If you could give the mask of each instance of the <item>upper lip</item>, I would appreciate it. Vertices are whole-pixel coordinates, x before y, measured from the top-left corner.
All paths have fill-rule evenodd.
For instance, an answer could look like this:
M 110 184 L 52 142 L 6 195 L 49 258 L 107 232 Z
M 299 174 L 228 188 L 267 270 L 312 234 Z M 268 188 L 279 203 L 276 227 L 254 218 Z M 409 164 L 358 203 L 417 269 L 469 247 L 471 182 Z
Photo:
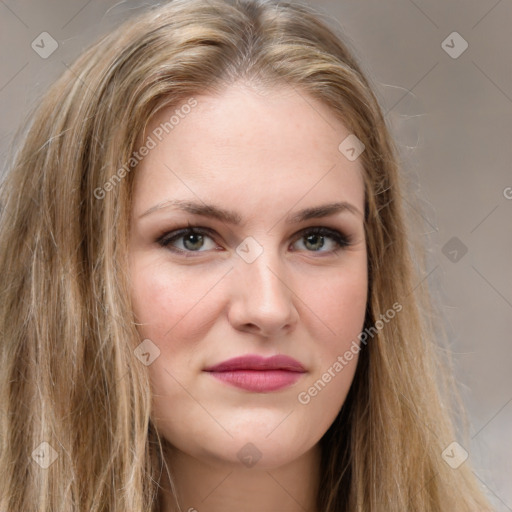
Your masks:
M 221 372 L 245 370 L 282 370 L 296 372 L 306 372 L 305 368 L 297 360 L 285 355 L 276 355 L 269 357 L 265 357 L 258 355 L 244 355 L 227 360 L 215 365 L 210 366 L 205 368 L 204 371 L 213 372 Z

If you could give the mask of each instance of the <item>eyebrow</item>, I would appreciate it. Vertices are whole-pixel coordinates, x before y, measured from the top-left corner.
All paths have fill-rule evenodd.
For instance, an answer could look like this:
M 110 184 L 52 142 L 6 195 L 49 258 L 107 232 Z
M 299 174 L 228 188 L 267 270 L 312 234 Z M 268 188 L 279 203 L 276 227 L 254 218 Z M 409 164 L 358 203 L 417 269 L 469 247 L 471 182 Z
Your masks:
M 167 208 L 173 207 L 182 211 L 206 217 L 214 218 L 225 223 L 236 225 L 241 224 L 242 218 L 238 213 L 214 205 L 198 202 L 183 200 L 167 200 L 150 208 L 140 215 L 139 218 L 144 217 L 156 211 Z M 287 224 L 298 223 L 311 219 L 331 216 L 341 212 L 348 212 L 358 216 L 363 217 L 362 212 L 352 204 L 345 201 L 335 202 L 304 209 L 289 215 L 284 219 Z

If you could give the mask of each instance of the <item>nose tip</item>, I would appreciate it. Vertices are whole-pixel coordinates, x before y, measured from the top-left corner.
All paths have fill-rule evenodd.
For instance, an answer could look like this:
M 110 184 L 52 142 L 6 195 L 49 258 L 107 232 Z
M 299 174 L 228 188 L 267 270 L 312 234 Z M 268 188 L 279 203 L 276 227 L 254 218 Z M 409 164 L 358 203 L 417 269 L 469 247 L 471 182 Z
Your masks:
M 273 268 L 261 257 L 250 264 L 243 263 L 233 277 L 236 282 L 234 293 L 229 313 L 229 320 L 236 329 L 261 335 L 266 337 L 275 336 L 292 329 L 297 322 L 298 316 L 294 301 L 293 285 L 279 266 L 274 263 Z

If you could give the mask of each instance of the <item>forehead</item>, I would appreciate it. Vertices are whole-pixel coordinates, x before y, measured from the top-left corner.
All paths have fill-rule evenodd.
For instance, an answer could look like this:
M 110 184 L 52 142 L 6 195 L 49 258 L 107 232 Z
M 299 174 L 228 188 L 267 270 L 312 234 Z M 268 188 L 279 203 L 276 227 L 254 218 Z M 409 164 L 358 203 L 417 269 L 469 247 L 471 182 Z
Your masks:
M 148 201 L 155 203 L 173 198 L 207 199 L 233 203 L 240 202 L 247 206 L 266 206 L 301 202 L 303 207 L 321 201 L 349 200 L 363 211 L 365 202 L 361 160 L 349 161 L 337 147 L 351 133 L 327 106 L 304 92 L 287 86 L 269 90 L 257 90 L 244 85 L 233 85 L 214 95 L 198 95 L 175 106 L 163 109 L 149 122 L 145 134 L 153 139 L 154 146 L 137 166 L 135 182 L 135 208 L 140 209 L 151 206 Z

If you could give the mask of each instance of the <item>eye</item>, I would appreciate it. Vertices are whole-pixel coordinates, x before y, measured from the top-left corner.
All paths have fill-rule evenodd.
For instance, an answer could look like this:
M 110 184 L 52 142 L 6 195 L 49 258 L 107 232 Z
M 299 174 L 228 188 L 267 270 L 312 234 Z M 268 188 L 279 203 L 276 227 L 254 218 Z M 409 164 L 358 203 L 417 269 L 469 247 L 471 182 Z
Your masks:
M 175 252 L 181 253 L 194 252 L 203 252 L 207 250 L 211 250 L 217 248 L 217 246 L 210 235 L 210 231 L 206 228 L 188 227 L 168 233 L 159 238 L 157 241 L 161 246 L 166 247 Z M 210 243 L 206 242 L 210 239 Z
M 350 245 L 349 237 L 336 230 L 323 227 L 313 227 L 300 231 L 300 237 L 296 243 L 301 242 L 306 251 L 310 252 L 333 253 L 339 249 Z
M 157 241 L 162 247 L 165 247 L 174 252 L 190 256 L 194 253 L 204 252 L 218 249 L 218 245 L 214 241 L 212 236 L 214 232 L 208 228 L 192 226 L 180 229 L 167 233 L 160 237 Z M 305 250 L 306 252 L 333 253 L 340 249 L 350 245 L 349 237 L 336 230 L 324 227 L 311 227 L 303 230 L 298 233 L 299 236 L 293 244 L 300 242 L 303 247 L 295 250 Z

